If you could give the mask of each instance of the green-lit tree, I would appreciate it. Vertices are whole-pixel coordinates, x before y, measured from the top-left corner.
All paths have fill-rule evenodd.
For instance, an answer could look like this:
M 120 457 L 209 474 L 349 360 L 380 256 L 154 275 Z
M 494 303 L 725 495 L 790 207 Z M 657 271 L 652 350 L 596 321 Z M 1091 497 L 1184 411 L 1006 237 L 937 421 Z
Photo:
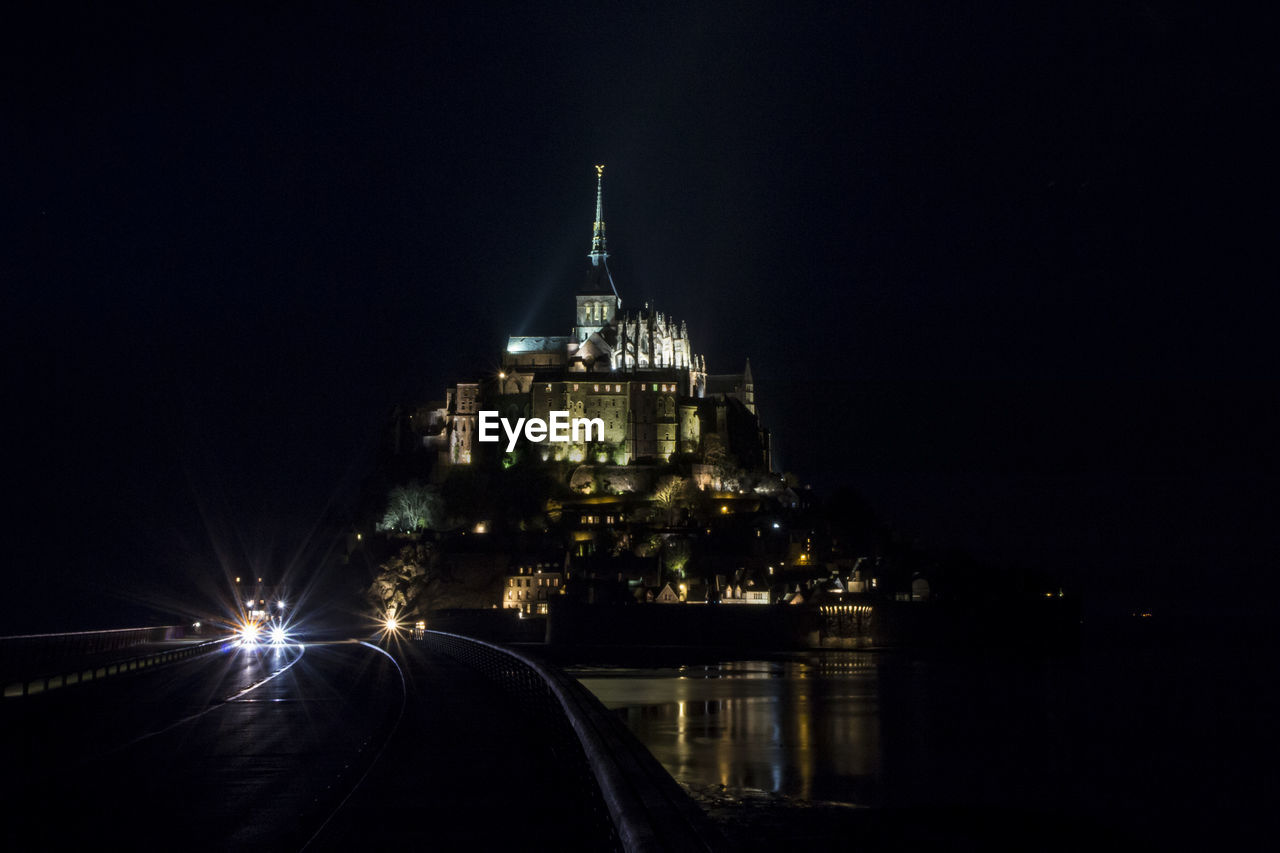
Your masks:
M 408 534 L 414 534 L 437 526 L 441 520 L 441 503 L 437 491 L 431 486 L 422 484 L 417 481 L 412 481 L 406 485 L 393 488 L 389 494 L 387 508 L 382 519 L 377 526 L 377 530 Z
M 680 580 L 685 579 L 685 569 L 692 555 L 691 543 L 683 537 L 673 537 L 665 540 L 662 551 L 664 565 L 671 577 Z

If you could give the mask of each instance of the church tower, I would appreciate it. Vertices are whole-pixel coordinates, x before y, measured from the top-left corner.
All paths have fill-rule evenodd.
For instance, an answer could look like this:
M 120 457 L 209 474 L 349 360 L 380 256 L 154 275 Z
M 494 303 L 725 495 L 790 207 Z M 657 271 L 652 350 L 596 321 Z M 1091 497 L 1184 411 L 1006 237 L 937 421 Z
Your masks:
M 621 303 L 607 265 L 608 254 L 603 214 L 602 187 L 603 165 L 596 165 L 597 179 L 596 207 L 591 246 L 588 256 L 590 263 L 585 279 L 576 296 L 576 307 L 574 341 L 580 345 L 604 327 L 615 322 Z

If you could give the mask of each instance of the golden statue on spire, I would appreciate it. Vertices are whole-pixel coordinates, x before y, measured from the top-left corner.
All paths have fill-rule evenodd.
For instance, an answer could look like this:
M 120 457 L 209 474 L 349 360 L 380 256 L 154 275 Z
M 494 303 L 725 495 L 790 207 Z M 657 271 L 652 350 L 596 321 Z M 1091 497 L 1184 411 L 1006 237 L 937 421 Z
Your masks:
M 602 185 L 604 165 L 598 163 L 595 167 L 597 174 L 596 214 L 593 226 L 592 249 L 590 255 L 595 265 L 600 258 L 607 257 L 607 253 L 605 237 L 605 224 L 603 220 L 602 191 Z

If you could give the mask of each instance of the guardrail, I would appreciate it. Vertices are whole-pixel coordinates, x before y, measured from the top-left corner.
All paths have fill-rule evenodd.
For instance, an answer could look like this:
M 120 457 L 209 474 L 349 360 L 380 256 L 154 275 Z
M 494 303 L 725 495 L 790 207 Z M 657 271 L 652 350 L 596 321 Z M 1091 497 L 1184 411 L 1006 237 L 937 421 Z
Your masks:
M 427 630 L 418 642 L 480 671 L 519 704 L 521 712 L 539 722 L 557 756 L 583 784 L 582 796 L 591 820 L 598 824 L 601 845 L 634 853 L 657 851 L 724 851 L 729 846 L 707 817 L 626 727 L 582 685 L 554 667 L 507 648 L 454 634 Z
M 0 678 L 11 678 L 36 671 L 50 669 L 71 660 L 110 653 L 145 643 L 170 641 L 184 638 L 189 629 L 185 624 L 150 627 L 17 635 L 0 637 Z
M 4 684 L 3 697 L 7 699 L 36 695 L 52 690 L 149 668 L 205 653 L 221 646 L 226 638 L 219 638 L 181 648 L 170 648 L 122 657 L 111 653 L 146 643 L 172 641 L 182 639 L 185 626 L 161 626 L 157 627 L 53 634 L 22 635 L 0 638 L 0 683 Z

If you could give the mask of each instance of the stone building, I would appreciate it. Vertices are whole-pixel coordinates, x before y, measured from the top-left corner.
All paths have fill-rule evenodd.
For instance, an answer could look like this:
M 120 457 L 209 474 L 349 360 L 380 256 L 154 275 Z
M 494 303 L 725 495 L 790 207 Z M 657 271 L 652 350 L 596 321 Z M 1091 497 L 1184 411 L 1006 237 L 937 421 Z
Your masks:
M 627 312 L 609 268 L 603 205 L 603 166 L 597 166 L 596 208 L 586 274 L 575 295 L 575 320 L 567 335 L 509 337 L 497 376 L 456 384 L 425 416 L 429 423 L 423 444 L 437 454 L 437 474 L 442 477 L 450 466 L 471 464 L 479 451 L 477 413 L 481 408 L 495 410 L 504 418 L 548 418 L 551 411 L 568 411 L 571 418 L 600 418 L 604 425 L 603 441 L 539 444 L 534 451 L 544 457 L 577 462 L 627 464 L 634 461 L 668 462 L 675 454 L 704 452 L 712 440 L 745 469 L 770 470 L 769 434 L 758 422 L 750 363 L 740 374 L 708 375 L 704 356 L 694 352 L 686 324 L 647 305 Z
M 562 554 L 558 560 L 543 556 L 515 559 L 511 568 L 515 570 L 505 576 L 501 608 L 515 610 L 525 615 L 547 615 L 550 599 L 564 592 L 566 558 Z

